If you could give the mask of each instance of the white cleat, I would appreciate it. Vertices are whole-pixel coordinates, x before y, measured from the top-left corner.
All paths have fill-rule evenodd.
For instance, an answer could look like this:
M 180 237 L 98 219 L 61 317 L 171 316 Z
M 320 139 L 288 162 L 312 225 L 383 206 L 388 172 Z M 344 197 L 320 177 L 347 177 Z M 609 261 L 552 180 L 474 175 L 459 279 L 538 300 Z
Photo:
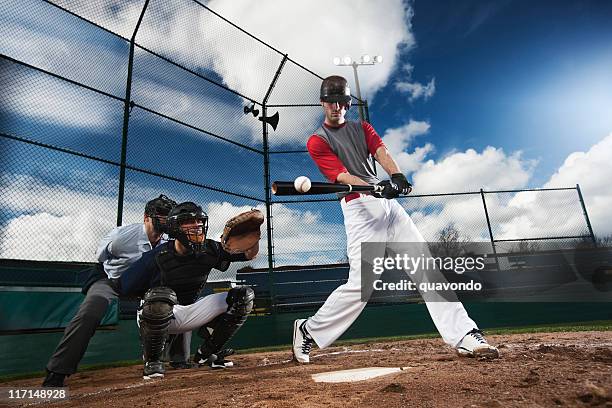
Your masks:
M 499 357 L 499 352 L 497 348 L 488 344 L 481 331 L 477 329 L 474 329 L 467 333 L 456 348 L 457 354 L 461 356 L 472 357 L 486 359 L 494 359 Z
M 293 340 L 293 346 L 292 350 L 294 359 L 300 363 L 309 363 L 309 354 L 312 347 L 314 341 L 310 335 L 307 331 L 305 327 L 305 323 L 307 319 L 298 319 L 294 321 Z

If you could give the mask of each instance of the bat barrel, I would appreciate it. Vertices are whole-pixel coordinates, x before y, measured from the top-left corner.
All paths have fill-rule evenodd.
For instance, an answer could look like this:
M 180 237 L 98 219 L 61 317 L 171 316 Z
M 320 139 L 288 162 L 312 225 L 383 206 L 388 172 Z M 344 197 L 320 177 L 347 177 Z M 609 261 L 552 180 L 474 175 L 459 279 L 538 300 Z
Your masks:
M 303 194 L 296 191 L 293 182 L 285 181 L 274 181 L 271 188 L 273 194 L 279 196 L 294 195 Z

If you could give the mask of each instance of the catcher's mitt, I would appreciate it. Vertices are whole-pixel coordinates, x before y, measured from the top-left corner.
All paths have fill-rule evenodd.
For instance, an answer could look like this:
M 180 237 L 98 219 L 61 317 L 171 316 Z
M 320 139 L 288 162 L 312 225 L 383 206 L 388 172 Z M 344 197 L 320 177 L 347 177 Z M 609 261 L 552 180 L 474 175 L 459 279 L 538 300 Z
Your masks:
M 257 253 L 258 246 L 261 235 L 260 228 L 264 221 L 264 217 L 261 211 L 255 209 L 242 213 L 234 217 L 227 221 L 223 232 L 221 236 L 221 243 L 224 250 L 232 254 L 241 253 L 245 253 L 252 254 L 253 252 Z

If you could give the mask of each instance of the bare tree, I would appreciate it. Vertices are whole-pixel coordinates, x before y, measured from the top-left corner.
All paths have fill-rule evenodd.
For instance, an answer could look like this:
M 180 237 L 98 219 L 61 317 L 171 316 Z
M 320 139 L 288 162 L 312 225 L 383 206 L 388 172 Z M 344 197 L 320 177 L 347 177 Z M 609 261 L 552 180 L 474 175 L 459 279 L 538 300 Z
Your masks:
M 539 243 L 535 241 L 526 240 L 522 240 L 518 242 L 518 243 L 515 247 L 510 250 L 511 253 L 534 253 L 539 251 L 542 249 L 540 244 Z
M 597 237 L 597 245 L 600 247 L 612 247 L 612 233 L 602 237 Z
M 465 253 L 467 245 L 466 244 L 470 240 L 466 237 L 462 237 L 459 231 L 456 227 L 454 223 L 450 223 L 438 232 L 437 240 L 429 245 L 430 250 L 432 254 L 437 257 L 455 257 L 460 256 Z

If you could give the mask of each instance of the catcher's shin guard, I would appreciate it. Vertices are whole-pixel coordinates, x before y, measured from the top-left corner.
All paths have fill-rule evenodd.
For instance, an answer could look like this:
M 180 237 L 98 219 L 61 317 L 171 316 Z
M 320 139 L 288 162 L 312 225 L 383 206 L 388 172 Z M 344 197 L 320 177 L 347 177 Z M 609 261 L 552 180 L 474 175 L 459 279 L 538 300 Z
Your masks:
M 229 291 L 227 297 L 228 308 L 226 312 L 220 315 L 199 329 L 198 334 L 204 340 L 196 355 L 196 363 L 198 359 L 204 359 L 213 354 L 217 354 L 239 329 L 243 325 L 252 309 L 255 295 L 253 290 L 247 286 L 237 286 Z
M 170 288 L 164 287 L 157 287 L 149 290 L 144 297 L 144 302 L 141 307 L 142 311 L 140 318 L 140 335 L 143 348 L 143 355 L 145 362 L 160 361 L 168 335 L 168 328 L 173 317 L 173 307 L 177 302 L 176 294 Z

